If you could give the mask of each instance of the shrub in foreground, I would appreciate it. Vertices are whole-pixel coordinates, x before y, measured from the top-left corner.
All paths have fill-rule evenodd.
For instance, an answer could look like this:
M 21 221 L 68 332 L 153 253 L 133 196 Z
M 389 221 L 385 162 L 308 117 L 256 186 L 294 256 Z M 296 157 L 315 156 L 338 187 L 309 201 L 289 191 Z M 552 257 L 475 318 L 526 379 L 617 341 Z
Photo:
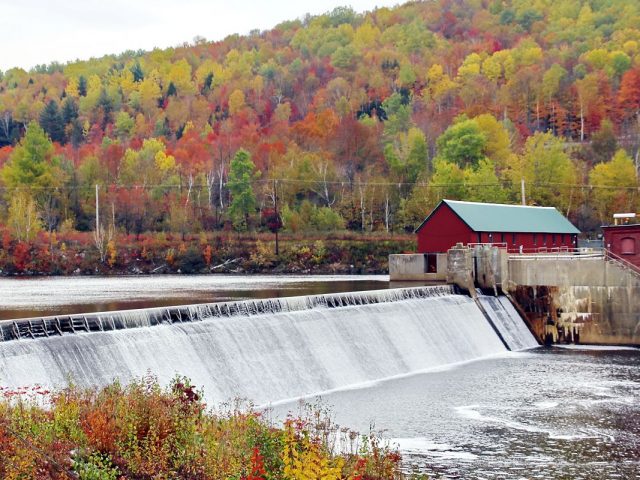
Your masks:
M 139 479 L 334 480 L 387 480 L 404 478 L 400 471 L 400 455 L 382 444 L 375 435 L 362 436 L 336 426 L 324 410 L 309 410 L 296 418 L 291 417 L 276 427 L 259 413 L 238 403 L 211 410 L 203 403 L 201 394 L 185 379 L 177 378 L 169 388 L 162 388 L 154 377 L 147 377 L 126 386 L 115 383 L 104 388 L 87 390 L 73 387 L 53 393 L 38 388 L 15 391 L 0 388 L 0 479 L 59 479 L 72 478 L 105 480 Z

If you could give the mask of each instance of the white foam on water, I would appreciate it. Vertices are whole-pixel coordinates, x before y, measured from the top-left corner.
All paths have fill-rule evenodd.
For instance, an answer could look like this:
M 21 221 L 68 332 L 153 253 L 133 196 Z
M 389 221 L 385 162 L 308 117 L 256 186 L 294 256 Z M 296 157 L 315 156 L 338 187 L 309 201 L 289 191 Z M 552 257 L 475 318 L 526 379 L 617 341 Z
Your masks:
M 636 347 L 623 346 L 609 345 L 553 345 L 553 348 L 558 348 L 572 350 L 584 350 L 607 351 L 634 351 L 640 353 L 640 349 Z
M 458 415 L 464 418 L 475 421 L 500 425 L 510 429 L 524 431 L 531 433 L 538 433 L 546 435 L 551 439 L 562 440 L 580 440 L 588 438 L 596 438 L 609 437 L 609 435 L 598 432 L 589 432 L 581 431 L 578 433 L 562 433 L 533 425 L 527 424 L 510 419 L 487 415 L 484 415 L 478 410 L 483 407 L 477 405 L 469 405 L 456 407 L 455 410 Z
M 425 455 L 436 458 L 445 459 L 453 459 L 463 461 L 471 461 L 476 460 L 478 456 L 470 452 L 466 452 L 459 447 L 455 447 L 445 443 L 438 443 L 424 437 L 415 437 L 411 438 L 391 438 L 390 444 L 397 445 L 400 451 L 407 454 L 414 454 Z

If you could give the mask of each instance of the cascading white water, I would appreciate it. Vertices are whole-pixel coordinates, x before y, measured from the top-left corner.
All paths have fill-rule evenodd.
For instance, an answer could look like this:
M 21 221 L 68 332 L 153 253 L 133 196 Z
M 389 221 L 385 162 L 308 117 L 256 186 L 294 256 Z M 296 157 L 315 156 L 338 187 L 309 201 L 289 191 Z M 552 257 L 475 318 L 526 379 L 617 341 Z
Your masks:
M 507 344 L 510 350 L 514 351 L 537 347 L 538 343 L 507 297 L 503 296 L 496 297 L 488 296 L 480 296 L 479 298 L 483 307 Z
M 177 374 L 188 376 L 196 385 L 204 387 L 206 398 L 211 402 L 225 401 L 239 396 L 261 404 L 348 387 L 483 357 L 506 351 L 505 347 L 473 300 L 445 289 L 429 290 L 433 286 L 417 288 L 260 301 L 233 302 L 233 308 L 227 308 L 227 314 L 184 323 L 163 324 L 147 327 L 149 316 L 145 310 L 127 314 L 127 324 L 138 328 L 71 334 L 45 338 L 0 342 L 0 385 L 14 387 L 37 383 L 51 387 L 65 386 L 69 381 L 81 386 L 98 386 L 107 384 L 117 378 L 124 381 L 152 372 L 164 384 Z M 206 317 L 202 307 L 188 307 L 184 315 Z M 103 321 L 114 320 L 113 315 L 103 314 Z

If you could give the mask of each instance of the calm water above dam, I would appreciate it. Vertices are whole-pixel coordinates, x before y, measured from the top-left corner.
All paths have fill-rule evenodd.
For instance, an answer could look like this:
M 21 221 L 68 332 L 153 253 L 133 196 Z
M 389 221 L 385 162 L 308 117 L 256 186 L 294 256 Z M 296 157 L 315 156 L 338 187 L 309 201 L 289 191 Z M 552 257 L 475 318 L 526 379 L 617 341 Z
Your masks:
M 409 466 L 437 478 L 474 480 L 487 479 L 623 479 L 640 479 L 640 350 L 565 349 L 557 348 L 541 348 L 473 362 L 455 368 L 383 382 L 369 388 L 338 392 L 322 397 L 321 404 L 330 406 L 337 422 L 367 433 L 371 424 L 393 443 L 399 445 Z M 273 407 L 275 417 L 297 410 L 296 403 Z
M 274 276 L 264 275 L 168 275 L 117 277 L 55 277 L 33 278 L 0 278 L 0 320 L 75 313 L 83 313 L 127 309 L 160 307 L 234 300 L 265 298 L 382 289 L 389 288 L 389 280 L 387 275 L 351 276 L 285 275 Z

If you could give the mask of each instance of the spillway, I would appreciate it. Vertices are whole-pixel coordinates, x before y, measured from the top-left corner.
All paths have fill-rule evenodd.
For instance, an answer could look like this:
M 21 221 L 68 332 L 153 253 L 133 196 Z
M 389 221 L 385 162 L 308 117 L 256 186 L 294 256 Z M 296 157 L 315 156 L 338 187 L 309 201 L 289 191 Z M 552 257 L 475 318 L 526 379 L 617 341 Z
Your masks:
M 0 341 L 0 385 L 11 387 L 39 384 L 51 387 L 65 386 L 70 381 L 79 386 L 101 386 L 118 379 L 124 382 L 150 372 L 166 384 L 177 374 L 184 375 L 203 388 L 208 402 L 219 402 L 241 397 L 262 404 L 359 385 L 506 352 L 507 347 L 476 303 L 470 297 L 455 294 L 450 287 L 419 287 L 402 289 L 232 302 L 184 307 L 93 314 L 81 321 L 74 317 L 59 317 L 3 323 L 0 327 L 4 341 Z M 512 327 L 521 319 L 503 307 L 504 314 L 494 316 L 493 321 L 512 333 L 510 349 L 527 348 L 530 342 L 522 336 L 529 331 Z M 37 324 L 46 333 L 35 336 Z
M 510 301 L 506 296 L 480 296 L 479 300 L 486 312 L 510 350 L 521 350 L 537 347 L 538 343 Z

